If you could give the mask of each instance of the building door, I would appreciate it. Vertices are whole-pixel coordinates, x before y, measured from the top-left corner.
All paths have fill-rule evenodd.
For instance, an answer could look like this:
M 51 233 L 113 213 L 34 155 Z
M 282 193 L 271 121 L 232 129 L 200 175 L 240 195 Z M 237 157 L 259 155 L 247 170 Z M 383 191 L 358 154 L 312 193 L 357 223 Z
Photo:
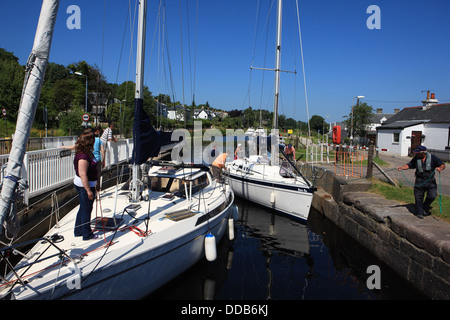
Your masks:
M 412 156 L 413 151 L 416 147 L 421 145 L 421 143 L 422 131 L 412 131 L 411 142 L 410 156 L 411 154 Z

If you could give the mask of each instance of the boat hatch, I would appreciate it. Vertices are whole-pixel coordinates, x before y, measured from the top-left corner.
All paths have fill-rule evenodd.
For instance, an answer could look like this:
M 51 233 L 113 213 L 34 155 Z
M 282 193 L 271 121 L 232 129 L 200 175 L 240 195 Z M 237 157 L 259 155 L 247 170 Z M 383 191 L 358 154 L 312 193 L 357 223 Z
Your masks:
M 165 217 L 173 221 L 179 221 L 193 216 L 198 213 L 198 212 L 187 209 L 181 209 L 183 210 L 179 210 L 169 213 L 166 214 Z
M 157 171 L 158 174 L 171 175 L 175 174 L 179 169 L 171 166 L 165 166 L 161 168 Z
M 289 163 L 285 161 L 284 160 L 281 164 L 279 173 L 281 177 L 289 178 L 294 177 L 294 174 L 292 166 Z
M 114 217 L 110 218 L 106 217 L 97 217 L 91 220 L 91 226 L 94 230 L 98 230 L 113 231 L 118 229 L 120 225 L 124 222 L 122 218 L 118 218 Z

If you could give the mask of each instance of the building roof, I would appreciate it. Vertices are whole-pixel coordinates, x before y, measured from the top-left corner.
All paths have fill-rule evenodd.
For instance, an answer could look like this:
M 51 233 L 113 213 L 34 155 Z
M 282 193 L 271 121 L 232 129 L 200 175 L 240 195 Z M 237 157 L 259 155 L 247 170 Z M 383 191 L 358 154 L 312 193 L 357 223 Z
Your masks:
M 395 122 L 408 121 L 419 121 L 433 123 L 450 123 L 450 102 L 445 104 L 437 104 L 427 107 L 422 106 L 414 107 L 409 107 L 405 108 L 390 118 L 380 127 L 381 129 L 387 125 L 392 124 Z
M 430 121 L 426 120 L 408 120 L 410 121 L 405 120 L 407 121 L 397 121 L 380 126 L 376 128 L 377 130 L 390 129 L 401 129 L 420 124 L 425 123 Z
M 394 113 L 375 113 L 371 115 L 370 122 L 373 124 L 381 124 L 386 122 L 387 121 L 382 122 L 383 119 L 389 120 L 388 119 L 395 115 Z

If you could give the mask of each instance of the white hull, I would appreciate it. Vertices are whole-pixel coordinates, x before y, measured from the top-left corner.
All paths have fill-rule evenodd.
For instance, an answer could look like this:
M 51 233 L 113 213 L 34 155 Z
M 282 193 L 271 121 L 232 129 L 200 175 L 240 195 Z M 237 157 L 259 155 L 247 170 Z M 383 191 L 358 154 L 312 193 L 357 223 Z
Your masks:
M 263 206 L 277 211 L 289 216 L 306 221 L 310 211 L 313 195 L 313 189 L 302 181 L 297 178 L 285 178 L 279 175 L 279 166 L 273 166 L 266 164 L 254 163 L 250 164 L 245 160 L 236 160 L 227 166 L 227 180 L 235 195 Z
M 136 299 L 144 297 L 176 277 L 200 260 L 205 256 L 205 236 L 209 231 L 213 234 L 217 242 L 223 237 L 228 225 L 228 219 L 232 216 L 234 195 L 229 187 L 212 182 L 203 192 L 202 196 L 194 193 L 190 201 L 176 196 L 169 201 L 161 198 L 168 193 L 154 192 L 150 194 L 150 213 L 149 228 L 152 232 L 146 235 L 136 233 L 146 231 L 145 220 L 137 222 L 128 214 L 123 214 L 123 222 L 117 231 L 95 231 L 99 238 L 84 241 L 79 237 L 74 237 L 73 229 L 78 208 L 74 209 L 61 220 L 58 228 L 54 227 L 46 236 L 57 233 L 65 238 L 61 241 L 54 244 L 64 251 L 76 262 L 80 277 L 76 288 L 77 281 L 74 265 L 70 260 L 65 258 L 62 265 L 57 253 L 57 249 L 45 243 L 36 244 L 28 255 L 34 255 L 30 260 L 23 259 L 16 267 L 33 262 L 38 257 L 37 253 L 43 253 L 48 259 L 32 265 L 29 269 L 23 268 L 17 271 L 23 280 L 29 282 L 24 285 L 17 283 L 12 289 L 15 299 Z M 124 208 L 130 204 L 128 195 L 121 195 L 123 191 L 118 192 L 117 203 L 113 202 L 117 190 L 113 187 L 102 192 L 101 203 L 103 210 L 116 208 L 116 218 L 121 217 Z M 193 216 L 177 221 L 165 218 L 166 213 L 186 209 L 189 201 Z M 141 208 L 136 211 L 136 219 L 147 217 L 149 201 L 140 201 Z M 10 282 L 1 286 L 0 290 L 3 295 L 10 290 L 15 276 L 11 273 L 7 278 Z

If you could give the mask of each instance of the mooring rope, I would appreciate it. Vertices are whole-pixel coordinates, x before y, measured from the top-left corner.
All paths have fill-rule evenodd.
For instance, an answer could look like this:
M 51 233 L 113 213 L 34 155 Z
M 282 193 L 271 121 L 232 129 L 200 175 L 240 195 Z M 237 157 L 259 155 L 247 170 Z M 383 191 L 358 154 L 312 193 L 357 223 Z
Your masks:
M 416 185 L 410 181 L 408 179 L 403 173 L 403 170 L 401 170 L 401 172 L 405 180 L 413 187 L 419 187 L 424 185 L 430 181 L 432 177 L 436 176 L 435 175 L 436 169 L 425 182 L 418 185 Z M 439 202 L 440 213 L 442 214 L 442 200 L 441 181 L 441 174 L 439 171 L 439 198 L 438 202 Z

